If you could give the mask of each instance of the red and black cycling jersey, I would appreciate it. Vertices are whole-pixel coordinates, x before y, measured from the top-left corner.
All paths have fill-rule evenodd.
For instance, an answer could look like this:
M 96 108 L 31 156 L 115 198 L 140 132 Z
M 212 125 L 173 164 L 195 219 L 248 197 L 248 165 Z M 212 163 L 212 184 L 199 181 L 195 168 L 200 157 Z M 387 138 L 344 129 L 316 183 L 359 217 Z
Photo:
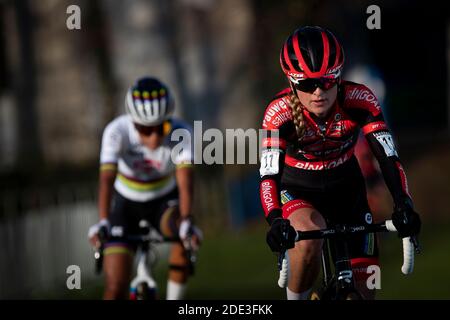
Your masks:
M 304 187 L 314 190 L 323 190 L 330 183 L 335 184 L 342 180 L 353 176 L 352 172 L 360 169 L 353 152 L 361 129 L 380 165 L 386 183 L 393 197 L 396 206 L 400 206 L 406 202 L 411 204 L 405 173 L 399 159 L 393 139 L 383 118 L 382 111 L 377 99 L 370 89 L 363 85 L 343 80 L 339 85 L 338 96 L 325 121 L 318 122 L 313 114 L 303 108 L 303 116 L 305 124 L 305 132 L 302 138 L 298 139 L 289 102 L 289 97 L 292 93 L 290 88 L 281 91 L 269 104 L 265 112 L 262 127 L 267 130 L 267 136 L 263 141 L 260 174 L 261 178 L 260 187 L 261 202 L 269 223 L 274 217 L 279 215 L 280 203 L 280 184 Z

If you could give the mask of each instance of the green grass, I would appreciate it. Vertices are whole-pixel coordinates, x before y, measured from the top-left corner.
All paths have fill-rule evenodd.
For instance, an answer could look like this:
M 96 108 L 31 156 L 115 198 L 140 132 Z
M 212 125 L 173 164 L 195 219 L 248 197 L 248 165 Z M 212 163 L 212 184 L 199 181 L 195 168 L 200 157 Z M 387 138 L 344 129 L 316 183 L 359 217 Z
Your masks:
M 277 280 L 276 257 L 270 251 L 265 242 L 266 225 L 262 224 L 246 228 L 238 232 L 224 231 L 215 235 L 207 235 L 198 257 L 198 262 L 195 276 L 189 281 L 188 299 L 285 299 L 285 292 L 277 286 Z M 377 293 L 377 299 L 450 299 L 450 255 L 448 234 L 450 229 L 450 225 L 446 224 L 424 225 L 421 237 L 422 253 L 416 257 L 416 262 L 414 273 L 408 276 L 403 275 L 400 270 L 402 259 L 401 243 L 395 234 L 384 234 L 381 240 L 381 289 Z M 86 299 L 99 299 L 102 294 L 102 284 L 100 280 L 89 283 L 83 284 L 83 290 L 76 292 L 64 291 L 62 295 L 57 292 L 47 293 L 39 298 Z M 161 258 L 155 270 L 156 278 L 160 286 L 160 296 L 164 298 L 167 272 L 167 264 Z
M 188 298 L 197 299 L 280 299 L 284 298 L 284 293 L 276 284 L 277 279 L 276 256 L 272 254 L 265 242 L 265 225 L 239 232 L 231 235 L 223 234 L 217 237 L 206 240 L 199 257 L 197 275 L 192 279 Z
M 420 254 L 415 256 L 415 265 L 414 272 L 410 275 L 406 276 L 401 273 L 400 269 L 402 261 L 400 241 L 394 236 L 385 237 L 382 242 L 381 255 L 382 289 L 379 293 L 379 298 L 384 299 L 450 299 L 450 243 L 449 235 L 450 227 L 448 224 L 440 225 L 424 225 L 420 240 L 422 251 Z

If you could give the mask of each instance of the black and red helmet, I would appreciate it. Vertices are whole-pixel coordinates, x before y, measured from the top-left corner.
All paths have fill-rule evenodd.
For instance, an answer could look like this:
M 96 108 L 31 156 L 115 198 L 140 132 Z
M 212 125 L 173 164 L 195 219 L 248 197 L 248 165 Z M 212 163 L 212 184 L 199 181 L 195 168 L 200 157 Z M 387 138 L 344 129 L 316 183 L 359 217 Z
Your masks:
M 298 83 L 298 81 L 303 79 L 324 77 L 331 78 L 339 78 L 344 62 L 344 52 L 342 47 L 338 40 L 329 30 L 316 26 L 305 26 L 296 30 L 285 41 L 280 53 L 280 63 L 283 71 L 291 82 Z

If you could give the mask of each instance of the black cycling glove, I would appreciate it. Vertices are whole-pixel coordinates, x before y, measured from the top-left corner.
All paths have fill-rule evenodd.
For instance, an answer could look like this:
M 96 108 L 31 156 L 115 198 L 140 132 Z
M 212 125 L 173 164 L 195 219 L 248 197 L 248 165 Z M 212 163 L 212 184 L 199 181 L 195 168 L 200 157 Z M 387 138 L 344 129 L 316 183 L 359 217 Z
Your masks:
M 270 229 L 266 235 L 266 239 L 267 243 L 273 252 L 281 252 L 282 250 L 286 250 L 294 247 L 295 245 L 296 232 L 294 228 L 290 225 L 290 221 L 286 219 L 280 218 L 275 218 L 272 223 Z
M 417 235 L 419 234 L 421 226 L 421 220 L 419 215 L 414 210 L 410 204 L 406 203 L 400 206 L 396 206 L 392 215 L 392 219 L 393 223 L 397 230 L 399 237 L 403 238 L 406 237 Z

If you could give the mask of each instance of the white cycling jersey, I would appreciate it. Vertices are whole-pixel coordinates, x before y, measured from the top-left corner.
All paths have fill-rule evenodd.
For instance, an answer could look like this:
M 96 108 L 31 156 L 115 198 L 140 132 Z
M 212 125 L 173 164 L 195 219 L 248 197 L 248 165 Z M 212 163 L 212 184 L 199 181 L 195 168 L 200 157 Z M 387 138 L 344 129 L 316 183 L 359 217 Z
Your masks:
M 102 141 L 100 160 L 101 170 L 106 170 L 117 169 L 117 174 L 114 185 L 115 189 L 123 196 L 129 200 L 141 202 L 149 201 L 165 195 L 172 191 L 176 188 L 175 169 L 180 166 L 188 166 L 193 163 L 192 157 L 191 142 L 184 139 L 179 142 L 170 140 L 171 133 L 176 129 L 181 128 L 192 132 L 191 128 L 181 120 L 171 118 L 169 121 L 171 125 L 170 133 L 166 137 L 162 145 L 154 150 L 149 149 L 140 142 L 139 135 L 133 124 L 132 119 L 129 115 L 123 115 L 118 117 L 108 124 L 104 131 Z M 179 143 L 182 143 L 180 151 L 171 158 L 172 148 Z

